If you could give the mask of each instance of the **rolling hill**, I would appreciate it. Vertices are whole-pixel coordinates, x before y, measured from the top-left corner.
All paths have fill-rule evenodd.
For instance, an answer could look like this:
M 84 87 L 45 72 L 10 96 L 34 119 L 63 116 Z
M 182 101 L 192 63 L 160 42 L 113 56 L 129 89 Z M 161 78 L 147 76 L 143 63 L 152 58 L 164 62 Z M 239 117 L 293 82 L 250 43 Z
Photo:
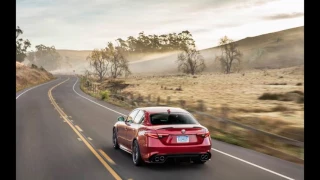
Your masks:
M 285 30 L 274 32 L 253 37 L 248 37 L 237 41 L 240 50 L 243 54 L 244 69 L 259 68 L 284 68 L 304 64 L 304 26 Z M 177 72 L 177 65 L 175 62 L 177 58 L 177 52 L 170 52 L 172 53 L 149 54 L 138 55 L 134 57 L 128 57 L 130 64 L 130 68 L 133 74 L 147 73 L 148 74 L 175 73 Z M 63 68 L 54 72 L 60 72 L 62 73 L 71 72 L 75 70 L 80 73 L 89 68 L 86 58 L 92 50 L 75 51 L 77 50 L 58 50 L 63 59 L 62 66 Z M 206 62 L 207 67 L 205 71 L 210 72 L 219 71 L 217 64 L 214 61 L 215 57 L 221 53 L 219 47 L 214 47 L 212 48 L 204 49 L 200 51 Z

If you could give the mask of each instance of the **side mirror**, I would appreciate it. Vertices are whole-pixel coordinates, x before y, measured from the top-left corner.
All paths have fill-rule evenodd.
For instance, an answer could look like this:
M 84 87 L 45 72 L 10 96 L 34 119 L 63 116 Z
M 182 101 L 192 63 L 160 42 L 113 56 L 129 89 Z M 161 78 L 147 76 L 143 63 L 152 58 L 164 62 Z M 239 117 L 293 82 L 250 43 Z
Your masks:
M 119 116 L 117 120 L 120 121 L 125 121 L 125 118 L 122 116 L 120 116 L 120 118 Z

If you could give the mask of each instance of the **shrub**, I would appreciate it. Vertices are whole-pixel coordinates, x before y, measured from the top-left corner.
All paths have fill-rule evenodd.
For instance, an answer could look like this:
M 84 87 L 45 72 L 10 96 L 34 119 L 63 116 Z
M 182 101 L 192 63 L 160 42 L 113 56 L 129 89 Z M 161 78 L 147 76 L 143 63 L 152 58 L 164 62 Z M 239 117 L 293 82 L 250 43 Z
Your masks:
M 101 98 L 103 100 L 108 100 L 110 95 L 110 92 L 107 90 L 103 91 L 100 92 Z
M 32 63 L 31 68 L 37 69 L 38 68 L 34 63 L 33 65 Z
M 270 84 L 266 84 L 269 85 L 287 85 L 287 83 L 268 83 Z
M 281 111 L 287 111 L 288 109 L 289 108 L 279 105 L 277 106 L 273 108 L 272 107 L 272 111 L 278 111 L 276 112 Z
M 41 65 L 40 70 L 42 71 L 46 71 Z
M 265 93 L 258 98 L 260 100 L 270 100 L 287 101 L 294 101 L 298 103 L 303 103 L 304 101 L 304 93 L 300 91 L 293 91 L 283 94 L 273 93 L 275 94 L 269 93 Z
M 264 93 L 264 94 L 259 97 L 258 99 L 261 100 L 278 100 L 282 97 L 284 96 L 281 94 Z
M 182 91 L 182 87 L 180 85 L 179 87 L 174 90 L 178 91 Z
M 296 102 L 300 104 L 304 103 L 304 97 L 302 96 L 298 98 Z

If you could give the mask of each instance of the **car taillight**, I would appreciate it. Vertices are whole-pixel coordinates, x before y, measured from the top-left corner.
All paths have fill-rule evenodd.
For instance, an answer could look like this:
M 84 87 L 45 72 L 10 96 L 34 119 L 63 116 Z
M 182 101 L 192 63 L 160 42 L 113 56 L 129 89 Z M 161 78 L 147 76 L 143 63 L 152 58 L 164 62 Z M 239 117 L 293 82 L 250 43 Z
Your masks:
M 158 136 L 160 139 L 166 136 L 169 136 L 169 134 L 158 134 Z
M 210 137 L 210 133 L 211 132 L 207 131 L 204 133 L 196 134 L 199 136 L 204 137 L 202 138 Z
M 160 139 L 166 136 L 168 136 L 168 134 L 159 134 L 154 130 L 147 130 L 146 132 L 145 130 L 145 135 L 149 137 L 158 139 L 159 138 Z
M 156 139 L 158 138 L 158 133 L 157 135 L 156 131 L 152 130 L 148 130 L 146 131 L 145 132 L 145 136 L 153 138 L 157 138 Z

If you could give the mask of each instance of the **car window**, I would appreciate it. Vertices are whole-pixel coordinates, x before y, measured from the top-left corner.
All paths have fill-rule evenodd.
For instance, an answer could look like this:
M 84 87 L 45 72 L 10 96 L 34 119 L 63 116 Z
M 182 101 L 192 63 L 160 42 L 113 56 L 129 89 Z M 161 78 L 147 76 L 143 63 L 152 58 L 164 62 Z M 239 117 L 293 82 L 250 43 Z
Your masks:
M 199 124 L 196 119 L 195 119 L 190 115 L 186 113 L 177 113 L 173 114 L 163 113 L 157 113 L 159 114 L 154 114 L 150 115 L 150 118 L 151 124 L 155 125 L 159 125 L 176 124 Z
M 138 124 L 141 123 L 142 118 L 143 120 L 144 115 L 144 111 L 140 110 L 134 119 L 134 123 Z
M 134 110 L 128 115 L 130 116 L 128 116 L 126 121 L 133 122 L 133 120 L 137 114 L 139 110 Z

